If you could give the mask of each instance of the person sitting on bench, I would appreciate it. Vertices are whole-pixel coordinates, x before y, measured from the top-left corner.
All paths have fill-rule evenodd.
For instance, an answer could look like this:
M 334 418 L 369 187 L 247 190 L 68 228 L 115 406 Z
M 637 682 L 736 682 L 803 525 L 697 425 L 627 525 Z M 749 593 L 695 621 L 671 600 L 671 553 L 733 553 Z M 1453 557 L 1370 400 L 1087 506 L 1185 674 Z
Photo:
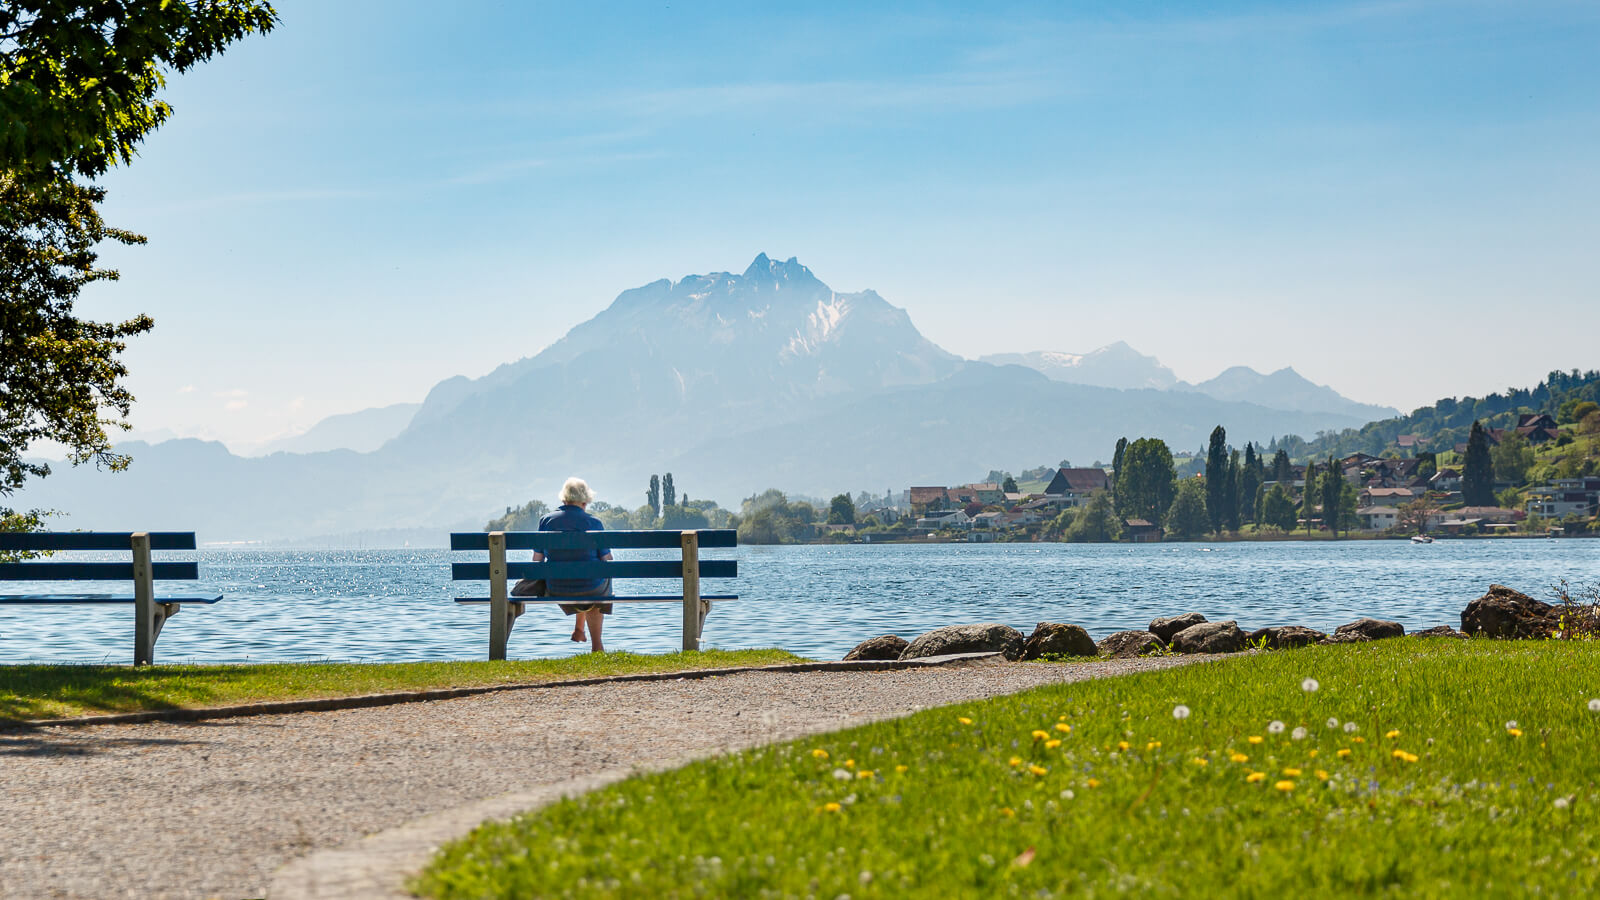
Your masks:
M 605 524 L 585 511 L 593 499 L 593 492 L 583 479 L 573 477 L 566 480 L 561 490 L 559 508 L 542 518 L 537 529 L 541 531 L 602 531 Z M 602 635 L 603 616 L 612 614 L 613 603 L 566 604 L 558 604 L 565 614 L 576 616 L 571 641 L 580 642 L 590 639 L 592 652 L 603 652 Z M 552 597 L 612 597 L 610 579 L 549 579 L 542 594 Z M 552 549 L 548 555 L 552 562 L 574 562 L 591 560 L 612 561 L 610 550 L 601 546 L 591 550 L 570 550 Z M 538 590 L 537 583 L 527 586 L 525 581 L 517 584 L 511 593 L 515 596 L 526 596 Z M 533 562 L 544 562 L 547 556 L 539 551 L 533 551 Z

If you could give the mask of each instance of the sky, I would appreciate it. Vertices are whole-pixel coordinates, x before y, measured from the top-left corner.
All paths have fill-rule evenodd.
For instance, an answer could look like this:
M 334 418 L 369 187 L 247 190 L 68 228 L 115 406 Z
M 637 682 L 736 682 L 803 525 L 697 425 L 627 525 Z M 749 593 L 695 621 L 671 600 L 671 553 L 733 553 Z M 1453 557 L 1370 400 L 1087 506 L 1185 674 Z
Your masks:
M 108 222 L 147 235 L 148 246 L 106 249 L 122 280 L 90 288 L 80 309 L 103 319 L 147 311 L 158 325 L 127 350 L 138 431 L 222 439 L 241 451 L 303 430 L 327 415 L 423 398 L 434 383 L 534 354 L 629 288 L 665 277 L 744 268 L 757 253 L 798 258 L 837 291 L 878 290 L 937 344 L 964 356 L 1031 349 L 1082 352 L 1122 339 L 1196 382 L 1233 365 L 1295 370 L 1354 399 L 1410 409 L 1438 399 L 1535 384 L 1550 368 L 1595 367 L 1600 284 L 1600 5 L 1589 0 L 1520 2 L 895 4 L 638 4 L 280 0 L 281 26 L 168 83 L 174 117 L 143 144 L 138 160 L 105 176 Z

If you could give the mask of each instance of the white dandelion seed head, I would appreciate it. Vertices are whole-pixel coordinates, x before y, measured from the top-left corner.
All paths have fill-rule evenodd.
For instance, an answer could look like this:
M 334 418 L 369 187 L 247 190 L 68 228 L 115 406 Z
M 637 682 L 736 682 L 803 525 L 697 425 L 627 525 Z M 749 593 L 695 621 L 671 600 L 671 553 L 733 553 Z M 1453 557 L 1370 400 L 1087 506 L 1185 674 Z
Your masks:
M 1280 721 L 1274 720 L 1267 726 L 1267 730 L 1269 733 L 1276 734 L 1282 733 L 1285 729 L 1284 723 Z
M 1308 733 L 1304 727 L 1296 727 L 1291 733 L 1292 739 L 1298 741 L 1305 739 Z
M 1345 722 L 1342 729 L 1347 733 L 1353 733 L 1357 731 L 1359 726 L 1353 722 Z
M 1595 698 L 1588 701 L 1587 708 L 1592 712 L 1600 713 L 1600 698 Z
M 837 780 L 851 780 L 854 776 L 848 770 L 841 768 L 837 768 L 832 771 L 832 776 Z
M 1301 686 L 1302 690 L 1309 693 L 1318 691 L 1320 687 L 1319 682 L 1314 678 L 1308 677 L 1302 681 Z
M 1568 798 L 1564 797 L 1559 797 L 1554 800 L 1553 803 L 1556 809 L 1566 809 L 1569 805 L 1570 802 Z
M 1505 728 L 1509 730 L 1518 728 L 1518 724 L 1516 720 L 1508 720 L 1505 724 Z
M 1337 718 L 1330 717 L 1326 723 L 1326 727 L 1330 729 L 1337 729 L 1340 724 Z
M 1075 793 L 1070 789 L 1066 789 L 1061 791 L 1059 795 L 1061 799 L 1068 800 L 1074 799 Z
M 1186 705 L 1180 704 L 1173 708 L 1172 714 L 1175 719 L 1180 720 L 1188 718 L 1191 711 Z M 1595 703 L 1600 703 L 1600 701 L 1595 701 Z

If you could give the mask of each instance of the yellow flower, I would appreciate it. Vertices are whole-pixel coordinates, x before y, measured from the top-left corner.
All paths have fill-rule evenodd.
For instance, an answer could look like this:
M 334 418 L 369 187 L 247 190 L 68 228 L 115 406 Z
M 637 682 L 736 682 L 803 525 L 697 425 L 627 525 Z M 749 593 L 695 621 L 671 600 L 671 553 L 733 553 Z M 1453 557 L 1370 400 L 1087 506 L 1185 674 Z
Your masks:
M 1289 777 L 1298 777 L 1302 775 L 1302 770 L 1298 768 L 1293 768 L 1291 767 L 1282 769 L 1282 775 Z
M 1052 739 L 1045 742 L 1046 749 L 1054 749 L 1060 746 L 1063 742 L 1059 739 Z
M 1248 738 L 1248 742 L 1252 744 L 1260 744 L 1263 742 L 1263 738 L 1260 736 L 1255 736 L 1253 735 Z
M 1007 817 L 1015 817 L 1015 811 L 1008 807 L 1004 807 L 999 810 L 1000 814 Z
M 1515 728 L 1506 729 L 1508 734 L 1514 737 L 1520 737 L 1523 733 L 1521 729 Z
M 858 779 L 869 779 L 874 777 L 875 773 L 871 770 L 859 770 L 857 774 Z
M 1391 739 L 1396 738 L 1401 735 L 1399 729 L 1394 729 L 1389 731 L 1385 735 L 1386 738 Z
M 1324 781 L 1329 780 L 1329 774 L 1324 770 L 1315 770 L 1315 775 L 1319 780 Z
M 1045 740 L 1049 738 L 1049 733 L 1045 731 L 1035 729 L 1037 730 L 1032 731 L 1031 735 L 1034 741 Z
M 895 770 L 898 773 L 904 773 L 908 771 L 908 766 L 903 764 L 899 764 L 901 765 L 896 765 Z
M 1035 764 L 1029 765 L 1029 771 L 1036 776 L 1042 776 L 1048 773 L 1048 768 Z
M 971 718 L 965 717 L 958 717 L 958 723 L 965 725 L 971 725 L 973 721 Z
M 1054 725 L 1056 731 L 1064 733 L 1070 733 L 1072 729 L 1071 725 L 1064 722 L 1059 722 Z
M 1058 721 L 1063 722 L 1066 720 L 1067 716 L 1065 714 L 1061 714 L 1063 715 L 1058 716 Z
M 1265 773 L 1259 772 L 1251 772 L 1246 779 L 1247 783 L 1255 783 L 1264 781 L 1266 777 Z
M 1097 787 L 1102 783 L 1097 779 L 1093 778 L 1089 778 L 1086 782 L 1087 786 L 1092 789 Z
M 1235 763 L 1243 763 L 1248 762 L 1249 758 L 1247 755 L 1236 752 L 1230 754 L 1230 760 Z
M 829 753 L 825 749 L 817 748 L 810 751 L 813 758 L 825 760 L 829 758 Z
M 1150 751 L 1161 747 L 1161 741 L 1152 741 L 1147 743 L 1146 750 Z
M 1356 736 L 1351 739 L 1353 743 L 1365 743 L 1365 738 L 1360 736 Z
M 1012 767 L 1019 767 L 1023 761 L 1020 757 L 1014 756 L 1009 759 L 1009 765 Z
M 1199 766 L 1203 767 L 1209 765 L 1209 760 L 1201 757 L 1197 757 L 1193 759 L 1193 763 Z
M 1349 757 L 1352 751 L 1348 748 L 1342 748 L 1337 751 L 1337 756 L 1342 758 Z
M 1308 758 L 1316 758 L 1318 754 L 1318 750 L 1314 748 L 1308 751 Z
M 1120 751 L 1126 751 L 1130 749 L 1130 744 L 1126 741 L 1119 741 L 1117 745 Z
M 1397 749 L 1392 752 L 1392 757 L 1403 761 L 1413 763 L 1418 761 L 1419 757 L 1401 749 Z
M 852 759 L 848 759 L 843 762 L 843 766 L 847 768 L 854 768 L 856 762 Z
M 839 812 L 841 809 L 841 805 L 837 802 L 829 802 L 823 805 L 822 809 L 827 812 Z
M 1275 789 L 1281 792 L 1292 792 L 1295 788 L 1295 784 L 1293 781 L 1285 780 L 1280 780 L 1274 784 Z

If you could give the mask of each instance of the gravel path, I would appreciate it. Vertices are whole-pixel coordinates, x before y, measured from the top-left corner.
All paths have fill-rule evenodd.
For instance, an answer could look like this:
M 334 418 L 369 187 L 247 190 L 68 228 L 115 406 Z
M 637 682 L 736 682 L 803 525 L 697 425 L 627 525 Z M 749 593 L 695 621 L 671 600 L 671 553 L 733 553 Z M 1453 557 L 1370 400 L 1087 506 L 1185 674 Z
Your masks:
M 896 716 L 922 708 L 1019 691 L 1030 687 L 1184 664 L 1182 657 L 1055 665 L 989 663 L 952 668 L 879 672 L 747 673 L 709 679 L 619 683 L 500 693 L 452 700 L 366 709 L 198 722 L 0 732 L 0 898 L 155 898 L 260 897 L 273 870 L 287 861 L 462 804 L 621 766 L 650 765 L 829 730 L 852 720 Z

